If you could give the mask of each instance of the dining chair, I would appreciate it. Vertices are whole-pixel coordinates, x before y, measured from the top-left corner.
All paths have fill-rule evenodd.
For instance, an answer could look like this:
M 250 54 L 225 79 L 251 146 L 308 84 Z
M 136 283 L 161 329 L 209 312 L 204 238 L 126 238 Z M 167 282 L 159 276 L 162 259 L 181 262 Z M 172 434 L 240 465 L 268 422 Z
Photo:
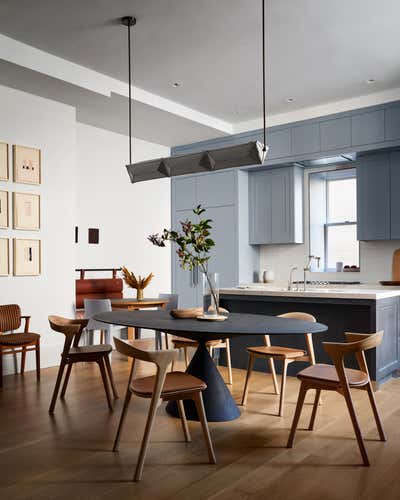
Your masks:
M 228 338 L 222 339 L 213 340 L 206 342 L 206 346 L 210 353 L 211 358 L 213 354 L 213 350 L 217 348 L 226 350 L 226 357 L 228 373 L 228 384 L 233 385 L 232 367 L 231 362 L 230 342 Z M 188 356 L 188 348 L 194 348 L 194 349 L 198 347 L 198 343 L 196 340 L 188 339 L 181 337 L 173 336 L 171 340 L 174 348 L 179 349 L 183 349 L 185 358 L 185 365 L 187 369 L 189 363 Z M 229 310 L 219 307 L 220 314 L 229 314 Z M 172 364 L 172 372 L 174 368 L 174 361 Z
M 128 381 L 125 399 L 112 451 L 117 451 L 126 415 L 132 395 L 142 398 L 150 399 L 150 406 L 133 480 L 138 482 L 141 478 L 150 436 L 158 406 L 164 401 L 169 401 L 173 400 L 177 402 L 183 432 L 186 442 L 190 442 L 191 438 L 184 410 L 183 400 L 191 399 L 195 403 L 208 452 L 209 462 L 214 464 L 216 461 L 203 404 L 202 393 L 206 388 L 206 384 L 201 380 L 191 375 L 181 372 L 167 372 L 172 362 L 178 355 L 178 350 L 143 350 L 141 341 L 125 341 L 114 337 L 116 349 L 133 360 Z M 155 364 L 157 368 L 156 375 L 139 378 L 135 378 L 135 372 L 136 360 L 144 361 Z
M 249 383 L 253 368 L 254 362 L 256 358 L 262 358 L 268 360 L 274 386 L 275 394 L 280 395 L 278 415 L 283 417 L 287 372 L 288 364 L 298 361 L 310 362 L 311 366 L 315 364 L 315 357 L 312 338 L 312 334 L 305 333 L 306 350 L 287 347 L 276 346 L 272 346 L 269 334 L 264 336 L 264 346 L 248 347 L 247 350 L 249 355 L 247 372 L 241 404 L 245 406 L 247 402 L 249 387 Z M 309 314 L 301 312 L 288 312 L 277 317 L 294 319 L 312 322 L 316 322 L 316 318 Z M 278 360 L 282 362 L 281 388 L 279 390 L 274 360 Z
M 18 304 L 8 304 L 6 305 L 0 305 L 0 387 L 2 387 L 3 379 L 2 359 L 4 355 L 21 353 L 21 374 L 24 374 L 25 369 L 26 353 L 30 351 L 35 351 L 36 359 L 36 374 L 37 380 L 40 380 L 40 334 L 29 332 L 30 316 L 21 315 L 21 310 Z M 21 319 L 24 319 L 24 332 L 13 333 L 21 327 Z
M 110 392 L 107 379 L 107 374 L 110 381 L 114 397 L 118 398 L 112 374 L 111 366 L 109 358 L 109 354 L 112 350 L 112 346 L 108 344 L 104 344 L 87 346 L 79 346 L 79 342 L 83 331 L 88 323 L 89 319 L 68 319 L 58 316 L 51 315 L 48 319 L 52 330 L 61 333 L 65 335 L 65 340 L 61 356 L 61 361 L 49 409 L 49 413 L 53 413 L 55 406 L 65 367 L 67 367 L 67 369 L 60 397 L 64 398 L 69 380 L 73 364 L 80 362 L 96 362 L 99 366 L 109 408 L 111 411 L 113 408 Z
M 370 464 L 355 410 L 350 389 L 361 389 L 367 392 L 381 442 L 387 439 L 379 415 L 368 370 L 364 351 L 375 348 L 383 341 L 383 330 L 373 334 L 345 333 L 346 343 L 323 342 L 323 347 L 334 363 L 334 366 L 325 364 L 315 364 L 299 372 L 297 376 L 301 383 L 296 409 L 287 445 L 288 448 L 292 448 L 298 423 L 300 417 L 306 394 L 309 389 L 317 389 L 308 430 L 313 430 L 315 422 L 321 390 L 336 391 L 344 397 L 350 416 L 364 465 L 368 466 Z M 345 368 L 344 361 L 345 356 L 354 353 L 360 370 Z
M 87 344 L 92 346 L 93 342 L 93 335 L 95 331 L 100 331 L 100 344 L 106 343 L 110 344 L 110 335 L 113 325 L 104 323 L 93 319 L 95 315 L 100 313 L 112 311 L 111 300 L 109 299 L 84 299 L 84 317 L 89 319 L 88 325 L 85 329 L 87 337 Z
M 178 309 L 179 294 L 173 294 L 161 293 L 157 296 L 161 299 L 164 299 L 168 300 L 167 304 L 162 309 L 169 312 L 173 309 Z M 162 331 L 155 331 L 155 349 L 162 349 Z M 165 343 L 167 350 L 169 346 L 168 338 L 168 335 L 169 334 L 165 333 Z

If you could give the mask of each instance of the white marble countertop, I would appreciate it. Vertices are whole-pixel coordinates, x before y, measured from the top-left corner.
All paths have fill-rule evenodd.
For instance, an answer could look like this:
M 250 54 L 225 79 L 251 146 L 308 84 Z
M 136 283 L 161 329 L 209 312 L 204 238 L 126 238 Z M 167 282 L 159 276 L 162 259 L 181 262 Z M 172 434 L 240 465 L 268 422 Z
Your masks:
M 378 284 L 346 285 L 307 285 L 307 291 L 301 289 L 302 285 L 299 285 L 300 290 L 287 291 L 287 285 L 276 283 L 268 284 L 254 283 L 252 284 L 245 284 L 230 288 L 220 288 L 220 294 L 241 295 L 294 297 L 323 298 L 359 299 L 374 300 L 378 300 L 393 297 L 400 296 L 400 287 L 384 287 Z

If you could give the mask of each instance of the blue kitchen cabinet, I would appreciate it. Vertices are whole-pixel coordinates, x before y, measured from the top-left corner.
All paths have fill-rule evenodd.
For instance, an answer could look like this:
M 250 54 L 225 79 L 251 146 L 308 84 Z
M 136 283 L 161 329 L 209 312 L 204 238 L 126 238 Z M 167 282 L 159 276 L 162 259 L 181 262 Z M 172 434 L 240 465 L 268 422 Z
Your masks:
M 292 166 L 283 168 L 255 171 L 251 171 L 249 179 L 249 240 L 252 245 L 269 244 L 303 243 L 303 171 L 301 167 Z
M 391 240 L 400 239 L 400 152 L 391 152 L 390 155 L 390 206 L 391 222 L 390 226 L 391 232 Z
M 292 127 L 291 131 L 292 133 L 291 142 L 292 140 L 292 154 L 293 156 L 319 152 L 321 148 L 320 145 L 320 132 L 319 123 L 312 123 Z
M 291 132 L 290 128 L 283 128 L 285 129 L 274 130 L 267 133 L 267 143 L 269 147 L 268 156 L 267 155 L 268 160 L 287 157 L 291 156 Z
M 352 146 L 359 146 L 382 142 L 385 140 L 385 111 L 381 108 L 380 110 L 368 111 L 352 116 L 351 119 Z
M 385 140 L 387 141 L 400 139 L 400 106 L 393 106 L 385 109 Z
M 356 165 L 357 171 L 357 234 L 358 240 L 389 240 L 391 237 L 390 218 L 391 220 L 390 181 L 390 162 L 388 153 L 382 153 L 366 156 L 358 160 Z
M 341 118 L 331 119 L 320 123 L 321 151 L 325 151 L 336 150 L 342 148 L 351 147 L 351 118 L 347 117 Z
M 251 282 L 255 272 L 258 268 L 258 250 L 250 246 L 248 242 L 248 173 L 236 170 L 199 174 L 172 179 L 172 228 L 179 228 L 179 221 L 187 219 L 196 220 L 191 209 L 200 204 L 206 209 L 204 216 L 213 220 L 211 236 L 215 242 L 215 246 L 212 250 L 209 265 L 210 272 L 218 272 L 220 276 L 220 287 L 233 287 L 242 282 Z M 179 307 L 202 306 L 202 274 L 200 270 L 188 271 L 182 270 L 176 252 L 176 246 L 172 244 L 172 288 L 174 292 L 179 294 Z M 176 206 L 182 206 L 182 200 L 188 200 L 186 194 L 180 191 L 184 189 L 195 196 L 191 200 L 190 209 L 178 210 Z

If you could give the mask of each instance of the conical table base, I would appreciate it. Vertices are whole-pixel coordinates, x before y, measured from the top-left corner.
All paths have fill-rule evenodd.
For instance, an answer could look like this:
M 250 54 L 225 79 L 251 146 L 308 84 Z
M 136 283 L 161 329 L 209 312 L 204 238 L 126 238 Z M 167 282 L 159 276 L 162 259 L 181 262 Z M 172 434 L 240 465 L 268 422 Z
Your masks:
M 215 422 L 234 420 L 240 416 L 240 411 L 219 372 L 208 351 L 204 342 L 200 342 L 198 347 L 186 371 L 188 373 L 202 380 L 207 384 L 207 388 L 203 393 L 203 398 L 206 416 L 208 421 Z M 197 421 L 199 420 L 196 408 L 194 402 L 190 400 L 184 400 L 184 406 L 187 419 Z M 175 401 L 170 401 L 166 407 L 166 412 L 175 417 L 179 418 L 179 412 Z

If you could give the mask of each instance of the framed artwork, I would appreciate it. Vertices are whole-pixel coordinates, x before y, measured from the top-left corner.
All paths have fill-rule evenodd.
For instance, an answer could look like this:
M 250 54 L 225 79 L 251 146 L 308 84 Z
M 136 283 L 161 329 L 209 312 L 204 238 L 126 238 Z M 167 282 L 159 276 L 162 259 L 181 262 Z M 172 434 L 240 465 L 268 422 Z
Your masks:
M 20 183 L 37 185 L 41 183 L 41 151 L 38 149 L 28 147 L 13 145 L 13 176 L 14 182 Z
M 31 230 L 36 231 L 40 229 L 40 195 L 36 194 L 13 192 L 13 228 L 21 230 Z
M 9 217 L 8 213 L 9 213 L 8 192 L 6 191 L 0 191 L 0 228 L 8 228 L 9 226 Z
M 9 179 L 9 163 L 8 144 L 3 142 L 0 142 L 0 180 L 3 181 L 8 181 Z
M 13 276 L 35 276 L 40 274 L 41 270 L 41 241 L 33 239 L 13 239 L 14 269 Z
M 10 271 L 9 258 L 9 239 L 7 238 L 0 238 L 0 276 L 8 276 Z

